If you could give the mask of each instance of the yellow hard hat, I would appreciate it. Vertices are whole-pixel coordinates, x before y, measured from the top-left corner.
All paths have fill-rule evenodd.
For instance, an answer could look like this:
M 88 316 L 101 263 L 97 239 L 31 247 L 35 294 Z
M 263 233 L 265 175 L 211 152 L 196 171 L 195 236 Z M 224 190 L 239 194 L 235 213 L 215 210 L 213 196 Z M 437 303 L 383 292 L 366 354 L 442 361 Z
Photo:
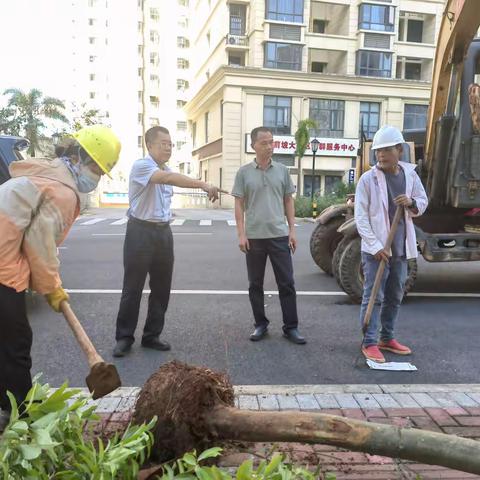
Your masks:
M 121 148 L 120 141 L 111 128 L 101 125 L 91 125 L 83 128 L 73 134 L 73 136 L 76 140 L 101 169 L 105 173 L 110 177 L 109 173 L 118 161 Z

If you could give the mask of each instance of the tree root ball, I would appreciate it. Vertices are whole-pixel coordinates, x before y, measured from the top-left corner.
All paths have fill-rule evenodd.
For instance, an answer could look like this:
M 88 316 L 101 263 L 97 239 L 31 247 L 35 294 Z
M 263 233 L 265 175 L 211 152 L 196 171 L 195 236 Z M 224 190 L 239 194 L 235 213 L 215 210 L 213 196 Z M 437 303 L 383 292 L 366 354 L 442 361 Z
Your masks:
M 154 438 L 154 446 L 152 450 L 152 457 L 160 461 L 178 457 L 193 449 L 201 450 L 210 446 L 216 438 L 215 433 L 208 430 L 205 420 L 215 406 L 234 406 L 234 393 L 233 388 L 226 374 L 215 372 L 207 368 L 189 365 L 175 360 L 160 367 L 147 381 L 140 392 L 136 405 L 132 423 L 139 424 L 150 421 L 155 415 L 159 418 L 153 432 Z

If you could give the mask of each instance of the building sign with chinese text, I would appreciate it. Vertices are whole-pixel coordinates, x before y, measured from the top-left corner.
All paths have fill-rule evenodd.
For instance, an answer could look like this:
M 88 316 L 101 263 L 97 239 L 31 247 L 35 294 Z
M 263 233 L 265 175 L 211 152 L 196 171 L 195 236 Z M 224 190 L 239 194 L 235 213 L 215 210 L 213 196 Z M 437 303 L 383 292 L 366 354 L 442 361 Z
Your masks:
M 359 139 L 334 138 L 317 138 L 319 144 L 316 156 L 356 157 L 359 146 Z M 274 154 L 295 154 L 296 145 L 294 136 L 280 135 L 274 135 Z M 245 139 L 245 153 L 255 153 L 251 145 L 250 134 L 246 134 Z M 313 155 L 309 143 L 305 152 L 305 156 L 309 155 Z

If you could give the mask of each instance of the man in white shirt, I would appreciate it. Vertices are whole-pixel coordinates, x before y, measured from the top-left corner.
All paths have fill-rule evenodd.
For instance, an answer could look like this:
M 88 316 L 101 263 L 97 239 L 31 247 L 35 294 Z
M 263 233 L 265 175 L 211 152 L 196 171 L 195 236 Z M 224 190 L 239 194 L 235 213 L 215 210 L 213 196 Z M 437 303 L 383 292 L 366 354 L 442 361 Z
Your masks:
M 364 288 L 360 316 L 362 326 L 378 268 L 382 260 L 386 263 L 385 270 L 369 324 L 364 337 L 362 352 L 366 358 L 381 363 L 386 362 L 381 349 L 402 355 L 411 354 L 411 349 L 397 341 L 394 336 L 394 329 L 404 292 L 404 287 L 407 276 L 407 260 L 417 256 L 416 236 L 412 218 L 421 215 L 427 207 L 428 200 L 420 179 L 415 171 L 415 165 L 399 161 L 405 142 L 401 133 L 397 128 L 387 125 L 378 130 L 374 137 L 372 146 L 377 160 L 375 167 L 363 174 L 358 182 L 355 198 L 355 217 L 357 229 L 362 239 L 361 246 L 362 263 L 364 278 Z M 386 251 L 384 248 L 397 206 L 404 208 L 404 214 L 401 219 L 392 243 L 391 251 Z M 380 341 L 378 341 L 379 322 L 381 324 Z

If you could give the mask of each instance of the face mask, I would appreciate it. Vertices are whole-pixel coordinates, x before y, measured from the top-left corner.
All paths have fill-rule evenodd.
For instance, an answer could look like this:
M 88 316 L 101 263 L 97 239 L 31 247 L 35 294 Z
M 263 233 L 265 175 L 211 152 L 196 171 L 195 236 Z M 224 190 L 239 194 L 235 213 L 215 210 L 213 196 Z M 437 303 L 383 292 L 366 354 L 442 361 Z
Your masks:
M 74 166 L 77 174 L 76 182 L 79 192 L 84 193 L 88 193 L 94 190 L 97 186 L 100 180 L 100 175 L 93 173 L 88 167 L 81 163 Z

